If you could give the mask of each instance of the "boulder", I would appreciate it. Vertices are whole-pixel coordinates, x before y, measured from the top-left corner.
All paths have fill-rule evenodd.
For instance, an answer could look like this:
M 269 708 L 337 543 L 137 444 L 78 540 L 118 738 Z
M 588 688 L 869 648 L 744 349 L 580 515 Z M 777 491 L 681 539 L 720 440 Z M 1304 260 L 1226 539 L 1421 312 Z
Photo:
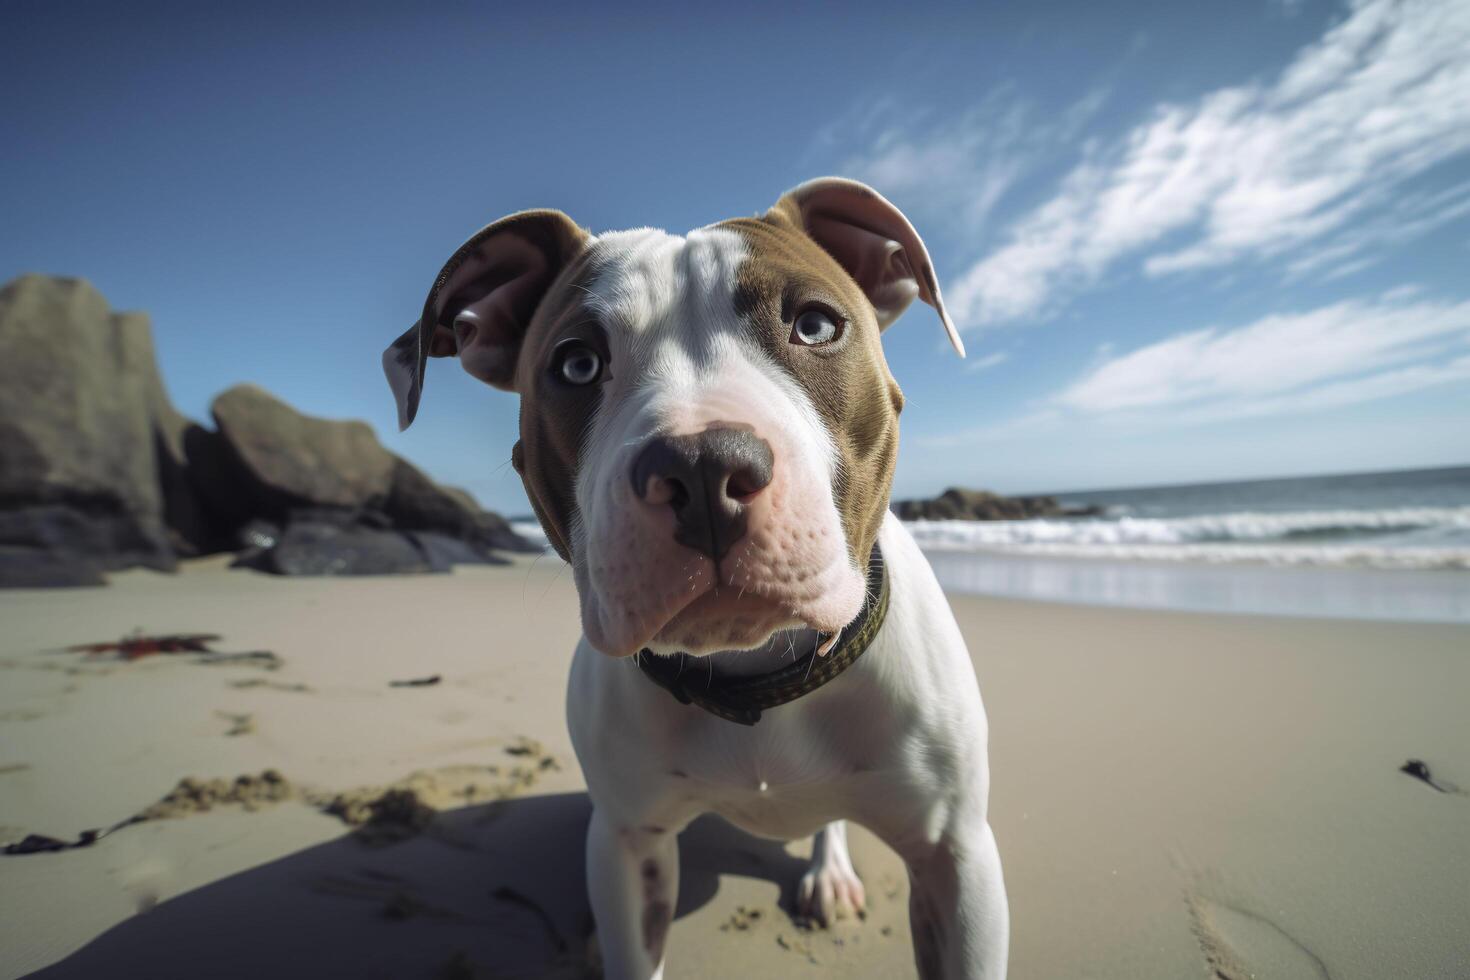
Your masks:
M 398 459 L 381 446 L 369 425 L 363 422 L 327 420 L 304 415 L 255 385 L 236 385 L 218 396 L 210 406 L 218 431 L 216 440 L 200 440 L 200 458 L 212 472 L 199 474 L 201 484 L 222 512 L 277 519 L 300 508 L 381 509 L 389 496 Z
M 291 513 L 284 529 L 263 520 L 254 520 L 241 529 L 238 540 L 243 549 L 233 565 L 281 575 L 360 575 L 446 572 L 460 564 L 507 564 L 506 560 L 473 539 L 432 531 L 408 531 L 396 526 L 386 515 L 376 511 L 350 512 L 340 510 L 316 509 Z
M 309 418 L 258 387 L 240 384 L 217 397 L 211 408 L 219 432 L 194 435 L 188 454 L 197 484 L 212 508 L 231 525 L 230 539 L 245 550 L 238 564 L 282 575 L 358 575 L 447 570 L 452 564 L 496 562 L 492 549 L 534 551 L 500 516 L 483 510 L 467 493 L 438 485 L 413 465 L 384 449 L 366 423 Z
M 409 535 L 420 549 L 429 565 L 430 570 L 436 572 L 448 572 L 453 566 L 465 564 L 480 564 L 501 565 L 508 564 L 507 560 L 494 554 L 490 549 L 455 537 L 434 532 L 415 532 Z
M 1007 497 L 987 491 L 950 487 L 937 498 L 899 501 L 892 506 L 894 511 L 901 520 L 974 520 L 983 521 L 1092 516 L 1102 512 L 1098 507 L 1067 508 L 1060 505 L 1054 497 L 1046 496 Z
M 509 521 L 498 513 L 481 509 L 478 503 L 468 491 L 457 487 L 441 487 L 440 489 L 475 514 L 476 529 L 480 540 L 488 546 L 501 550 L 524 553 L 540 553 L 544 548 L 529 541 L 514 530 Z
M 14 547 L 0 544 L 0 588 L 45 588 L 104 585 L 105 581 L 101 568 L 97 563 L 81 555 L 56 552 L 44 549 Z
M 0 289 L 0 512 L 0 547 L 37 548 L 56 557 L 47 567 L 81 558 L 92 567 L 108 570 L 138 565 L 160 569 L 174 568 L 176 547 L 187 550 L 201 521 L 189 482 L 181 477 L 184 421 L 171 407 L 158 374 L 148 318 L 140 313 L 112 313 L 105 299 L 85 281 L 26 275 Z M 23 563 L 14 549 L 6 566 L 16 569 Z M 0 577 L 0 584 L 26 575 L 13 571 Z M 65 577 L 95 581 L 91 573 Z
M 483 510 L 468 492 L 458 488 L 440 486 L 407 461 L 397 459 L 385 512 L 396 527 L 412 531 L 435 532 L 487 549 L 529 552 L 540 550 L 513 531 L 508 522 L 498 514 Z
M 303 576 L 342 576 L 422 573 L 434 570 L 427 555 L 410 536 L 396 531 L 379 529 L 357 524 L 344 525 L 330 520 L 307 519 L 292 521 L 271 548 L 243 555 L 234 564 L 280 575 Z

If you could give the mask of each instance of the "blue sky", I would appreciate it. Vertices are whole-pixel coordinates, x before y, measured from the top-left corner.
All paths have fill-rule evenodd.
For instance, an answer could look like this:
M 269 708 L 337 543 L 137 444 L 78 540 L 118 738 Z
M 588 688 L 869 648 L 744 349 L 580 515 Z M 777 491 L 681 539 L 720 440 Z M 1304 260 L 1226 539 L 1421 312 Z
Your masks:
M 886 335 L 890 363 L 908 398 L 896 495 L 929 494 L 951 484 L 1037 491 L 1470 462 L 1470 6 L 1462 1 L 1261 3 L 747 6 L 724 14 L 677 5 L 641 7 L 465 4 L 285 6 L 7 4 L 0 81 L 0 279 L 31 271 L 87 277 L 118 307 L 150 311 L 166 381 L 179 408 L 202 419 L 214 394 L 239 380 L 259 383 L 311 414 L 368 419 L 390 447 L 509 513 L 527 510 L 518 480 L 506 464 L 517 427 L 517 401 L 435 361 L 417 423 L 399 435 L 377 356 L 414 318 L 437 267 L 470 231 L 522 207 L 557 206 L 594 232 L 649 224 L 679 231 L 764 208 L 801 179 L 834 172 L 870 181 L 904 209 L 925 236 L 971 356 L 949 354 L 934 316 L 917 307 Z

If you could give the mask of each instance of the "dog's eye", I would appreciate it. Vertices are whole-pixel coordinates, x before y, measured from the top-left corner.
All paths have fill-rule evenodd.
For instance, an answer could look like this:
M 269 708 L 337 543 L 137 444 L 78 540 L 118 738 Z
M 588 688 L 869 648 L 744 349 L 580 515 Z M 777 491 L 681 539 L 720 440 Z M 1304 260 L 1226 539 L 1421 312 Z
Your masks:
M 553 367 L 554 374 L 569 384 L 583 386 L 594 383 L 601 378 L 604 368 L 603 359 L 596 350 L 580 342 L 569 342 L 558 347 Z
M 826 311 L 819 308 L 809 308 L 798 315 L 793 325 L 790 342 L 807 346 L 820 346 L 832 342 L 842 335 L 842 324 Z

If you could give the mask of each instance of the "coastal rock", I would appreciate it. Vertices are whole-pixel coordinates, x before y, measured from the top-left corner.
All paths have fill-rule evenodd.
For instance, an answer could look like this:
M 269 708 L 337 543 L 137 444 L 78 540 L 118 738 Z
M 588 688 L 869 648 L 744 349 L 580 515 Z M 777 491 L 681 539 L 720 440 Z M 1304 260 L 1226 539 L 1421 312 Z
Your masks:
M 507 521 L 499 515 L 482 509 L 470 494 L 458 488 L 439 486 L 410 463 L 398 457 L 392 477 L 390 494 L 383 510 L 397 528 L 410 531 L 435 532 L 484 549 L 530 552 L 538 550 L 514 532 Z
M 534 551 L 499 515 L 485 511 L 464 491 L 443 487 L 381 445 L 367 423 L 308 417 L 257 386 L 239 384 L 218 396 L 210 407 L 218 430 L 209 430 L 178 413 L 168 399 L 157 368 L 149 321 L 142 313 L 114 313 L 97 290 L 80 280 L 27 275 L 0 289 L 0 588 L 104 584 L 106 571 L 137 566 L 172 571 L 177 557 L 238 550 L 241 565 L 281 574 L 379 574 L 444 570 L 455 564 L 496 562 L 495 550 Z
M 936 498 L 899 501 L 893 504 L 894 513 L 902 520 L 970 520 L 983 521 L 1092 516 L 1101 513 L 1099 507 L 1067 508 L 1060 505 L 1054 497 L 1046 496 L 1005 497 L 988 491 L 959 488 L 949 488 Z
M 241 384 L 220 395 L 210 409 L 220 429 L 214 439 L 202 439 L 197 457 L 211 460 L 205 492 L 217 510 L 238 522 L 234 540 L 251 551 L 241 557 L 240 565 L 282 575 L 354 575 L 446 571 L 454 564 L 498 562 L 493 550 L 534 551 L 499 515 L 485 511 L 465 492 L 441 487 L 411 464 L 384 449 L 366 423 L 307 417 L 258 387 Z
M 481 509 L 469 492 L 456 487 L 442 487 L 443 491 L 461 502 L 462 505 L 475 513 L 475 538 L 484 546 L 506 551 L 525 553 L 538 553 L 542 551 L 541 547 L 528 541 L 513 529 L 508 521 L 498 513 Z
M 0 512 L 0 545 L 12 549 L 0 585 L 28 580 L 19 548 L 39 551 L 35 573 L 68 567 L 110 570 L 138 565 L 164 570 L 174 568 L 176 549 L 189 549 L 200 524 L 191 486 L 179 477 L 185 421 L 170 406 L 156 368 L 149 321 L 142 313 L 112 313 L 105 299 L 85 281 L 25 275 L 0 289 Z M 59 575 L 79 582 L 97 582 L 94 572 Z
M 276 517 L 302 507 L 338 508 L 346 510 L 381 509 L 388 497 L 398 459 L 381 446 L 370 427 L 364 422 L 327 420 L 304 415 L 255 385 L 237 385 L 217 396 L 211 406 L 220 442 L 214 462 L 219 468 L 212 495 L 228 510 L 242 510 L 254 516 Z
M 416 545 L 421 549 L 431 571 L 440 572 L 449 571 L 454 565 L 471 564 L 508 564 L 507 560 L 495 554 L 491 549 L 466 540 L 434 532 L 414 532 L 411 536 Z
M 0 545 L 0 588 L 47 588 L 104 585 L 105 581 L 101 568 L 97 563 L 83 556 L 34 548 L 22 548 Z
M 413 539 L 406 534 L 354 524 L 346 525 L 319 519 L 292 520 L 272 547 L 242 556 L 235 565 L 280 575 L 303 576 L 343 576 L 424 573 L 434 570 L 428 557 Z

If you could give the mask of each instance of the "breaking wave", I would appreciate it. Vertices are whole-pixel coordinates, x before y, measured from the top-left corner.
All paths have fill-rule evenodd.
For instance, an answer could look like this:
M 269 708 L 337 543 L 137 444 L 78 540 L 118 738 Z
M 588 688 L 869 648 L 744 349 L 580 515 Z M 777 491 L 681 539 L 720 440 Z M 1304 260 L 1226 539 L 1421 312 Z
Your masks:
M 1470 507 L 1281 512 L 1240 512 L 1168 518 L 1130 517 L 982 522 L 960 521 L 915 521 L 907 524 L 920 546 L 931 551 L 978 552 L 1138 560 L 1425 569 L 1470 569 Z

